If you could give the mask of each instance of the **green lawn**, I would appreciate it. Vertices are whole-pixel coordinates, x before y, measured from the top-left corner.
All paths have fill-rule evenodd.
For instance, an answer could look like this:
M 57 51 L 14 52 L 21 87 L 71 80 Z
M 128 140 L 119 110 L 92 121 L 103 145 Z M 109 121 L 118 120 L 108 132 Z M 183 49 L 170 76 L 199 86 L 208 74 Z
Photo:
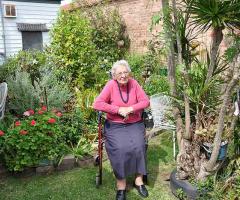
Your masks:
M 108 161 L 105 161 L 103 168 L 103 184 L 98 190 L 95 186 L 95 175 L 97 171 L 97 167 L 80 168 L 69 171 L 56 173 L 48 176 L 37 176 L 26 178 L 17 178 L 11 177 L 4 179 L 0 179 L 0 199 L 7 200 L 48 200 L 46 199 L 63 200 L 111 200 L 115 199 L 115 183 L 112 171 Z M 149 185 L 147 186 L 149 191 L 149 197 L 146 199 L 153 200 L 170 200 L 175 199 L 169 189 L 169 182 L 165 180 L 175 165 L 173 160 L 172 151 L 171 134 L 164 133 L 152 139 L 149 145 L 148 154 Z M 127 194 L 127 200 L 138 200 L 142 199 L 137 193 L 135 189 L 131 187 L 132 179 L 129 177 L 129 190 Z

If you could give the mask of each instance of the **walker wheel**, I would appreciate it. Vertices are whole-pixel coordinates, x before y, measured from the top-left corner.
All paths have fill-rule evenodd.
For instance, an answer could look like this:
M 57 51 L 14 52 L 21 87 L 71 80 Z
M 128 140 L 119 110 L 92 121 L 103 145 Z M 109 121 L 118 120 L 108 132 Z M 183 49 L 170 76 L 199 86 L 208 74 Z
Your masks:
M 100 162 L 100 158 L 99 155 L 96 155 L 94 159 L 94 164 L 95 166 L 99 166 Z

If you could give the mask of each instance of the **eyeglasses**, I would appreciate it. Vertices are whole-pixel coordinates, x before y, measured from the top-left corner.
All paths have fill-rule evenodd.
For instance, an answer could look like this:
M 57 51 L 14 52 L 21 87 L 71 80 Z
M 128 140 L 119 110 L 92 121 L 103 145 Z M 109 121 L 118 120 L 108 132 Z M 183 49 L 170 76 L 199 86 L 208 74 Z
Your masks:
M 121 72 L 114 74 L 117 76 L 122 76 L 123 75 L 128 76 L 129 74 L 129 72 Z

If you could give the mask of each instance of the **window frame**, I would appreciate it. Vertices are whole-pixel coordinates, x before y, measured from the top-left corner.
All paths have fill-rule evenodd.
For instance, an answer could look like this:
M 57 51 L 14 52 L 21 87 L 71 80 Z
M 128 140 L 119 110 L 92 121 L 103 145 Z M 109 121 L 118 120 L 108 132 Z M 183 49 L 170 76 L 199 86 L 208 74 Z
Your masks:
M 4 17 L 9 18 L 16 18 L 17 16 L 17 12 L 16 5 L 14 4 L 4 4 Z M 10 11 L 10 15 L 7 15 L 7 7 L 9 7 Z M 13 10 L 12 12 L 13 8 L 15 12 L 15 15 L 12 15 Z

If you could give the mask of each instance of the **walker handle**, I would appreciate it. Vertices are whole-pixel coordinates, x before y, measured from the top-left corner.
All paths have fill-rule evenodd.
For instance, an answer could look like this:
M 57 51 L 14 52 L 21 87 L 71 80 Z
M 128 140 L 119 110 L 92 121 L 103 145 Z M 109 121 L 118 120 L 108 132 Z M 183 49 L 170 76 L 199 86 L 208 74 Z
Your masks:
M 102 118 L 102 111 L 98 111 L 98 123 L 100 123 Z

